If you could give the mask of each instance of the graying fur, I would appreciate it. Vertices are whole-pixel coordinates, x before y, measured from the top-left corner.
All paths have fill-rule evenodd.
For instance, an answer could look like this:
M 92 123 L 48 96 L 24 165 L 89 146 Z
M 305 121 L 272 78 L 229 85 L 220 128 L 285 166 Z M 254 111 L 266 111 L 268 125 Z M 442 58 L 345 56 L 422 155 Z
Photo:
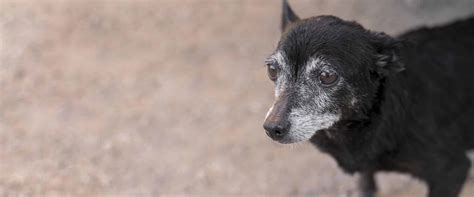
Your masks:
M 269 59 L 276 62 L 280 67 L 280 73 L 276 81 L 275 92 L 275 97 L 278 99 L 285 90 L 289 88 L 297 88 L 297 92 L 299 103 L 290 110 L 289 118 L 290 126 L 289 132 L 281 142 L 284 143 L 292 143 L 310 139 L 317 131 L 331 127 L 336 122 L 340 119 L 340 115 L 335 112 L 331 112 L 327 110 L 332 104 L 330 97 L 331 90 L 319 88 L 315 89 L 311 87 L 317 87 L 317 81 L 311 78 L 313 71 L 319 69 L 319 71 L 330 64 L 321 56 L 316 57 L 309 60 L 304 67 L 305 68 L 304 77 L 304 82 L 297 83 L 291 87 L 289 83 L 290 67 L 286 60 L 285 54 L 280 51 L 276 51 Z M 266 116 L 268 116 L 273 108 L 272 106 Z

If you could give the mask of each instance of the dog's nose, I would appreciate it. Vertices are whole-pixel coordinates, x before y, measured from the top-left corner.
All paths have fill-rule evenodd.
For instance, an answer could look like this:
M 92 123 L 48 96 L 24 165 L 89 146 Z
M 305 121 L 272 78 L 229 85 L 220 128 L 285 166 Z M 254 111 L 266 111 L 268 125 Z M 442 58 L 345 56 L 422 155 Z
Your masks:
M 288 132 L 288 125 L 286 124 L 271 122 L 269 123 L 265 123 L 263 126 L 266 131 L 266 134 L 271 138 L 274 140 L 281 140 Z

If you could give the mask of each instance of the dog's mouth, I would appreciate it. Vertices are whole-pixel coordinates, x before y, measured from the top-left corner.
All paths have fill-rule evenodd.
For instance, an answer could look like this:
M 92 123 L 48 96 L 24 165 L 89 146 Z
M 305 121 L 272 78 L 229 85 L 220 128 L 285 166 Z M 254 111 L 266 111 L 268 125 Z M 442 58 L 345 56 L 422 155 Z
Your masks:
M 343 130 L 349 130 L 352 128 L 357 127 L 357 125 L 359 125 L 357 121 L 353 121 L 341 120 L 339 121 L 334 123 L 330 126 L 326 128 L 323 128 L 315 130 L 309 130 L 296 132 L 292 131 L 288 132 L 285 136 L 280 139 L 272 139 L 275 141 L 281 144 L 286 144 L 301 143 L 306 141 L 310 141 L 321 138 L 322 136 L 333 137 L 334 137 L 336 131 Z
M 288 138 L 284 138 L 280 140 L 275 141 L 278 142 L 280 144 L 296 144 L 305 142 L 307 140 L 296 140 Z
M 279 140 L 274 140 L 277 142 L 281 144 L 291 144 L 300 142 L 302 141 L 296 141 L 293 139 L 289 138 L 285 136 L 285 137 Z
M 323 132 L 328 129 L 318 129 L 320 130 L 302 132 L 293 134 L 291 132 L 282 138 L 277 140 L 273 139 L 277 142 L 281 144 L 289 144 L 300 143 L 308 141 L 315 137 L 316 137 L 317 134 Z
M 266 119 L 263 126 L 266 131 L 267 135 L 275 141 L 282 144 L 288 144 L 301 142 L 310 140 L 316 133 L 319 133 L 326 129 L 330 129 L 334 126 L 339 122 L 341 117 L 340 113 L 332 112 L 318 113 L 310 111 L 304 108 L 298 108 L 292 109 L 290 113 L 285 116 L 280 115 L 276 112 L 281 112 L 280 108 L 273 109 L 274 114 L 270 114 Z

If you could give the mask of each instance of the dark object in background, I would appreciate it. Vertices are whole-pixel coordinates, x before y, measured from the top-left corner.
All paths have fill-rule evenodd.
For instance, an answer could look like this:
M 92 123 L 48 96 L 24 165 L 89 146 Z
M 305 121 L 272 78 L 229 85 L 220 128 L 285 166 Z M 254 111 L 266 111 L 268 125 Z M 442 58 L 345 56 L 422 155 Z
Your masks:
M 305 140 L 309 140 L 321 150 L 332 155 L 342 169 L 349 173 L 359 172 L 361 174 L 359 184 L 362 196 L 373 196 L 376 190 L 374 175 L 377 171 L 394 171 L 408 173 L 425 181 L 429 188 L 429 196 L 452 197 L 459 195 L 470 167 L 470 162 L 466 155 L 466 150 L 474 148 L 474 77 L 474 17 L 443 26 L 431 28 L 423 28 L 411 31 L 394 38 L 386 34 L 367 30 L 357 23 L 342 20 L 333 16 L 321 16 L 300 20 L 285 1 L 283 1 L 282 36 L 275 53 L 266 61 L 270 79 L 275 82 L 276 102 L 268 112 L 264 125 L 268 135 L 273 139 L 281 143 L 291 143 Z

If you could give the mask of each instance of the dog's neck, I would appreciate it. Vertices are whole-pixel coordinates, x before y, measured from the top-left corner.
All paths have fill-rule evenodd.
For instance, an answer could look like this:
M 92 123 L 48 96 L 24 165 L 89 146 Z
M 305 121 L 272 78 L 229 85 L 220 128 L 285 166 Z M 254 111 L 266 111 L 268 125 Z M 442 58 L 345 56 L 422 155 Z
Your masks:
M 361 169 L 371 168 L 374 160 L 376 160 L 377 156 L 385 152 L 395 151 L 397 140 L 393 137 L 388 137 L 385 135 L 396 135 L 389 132 L 391 131 L 382 131 L 386 127 L 392 123 L 386 123 L 393 118 L 387 116 L 392 116 L 383 112 L 393 107 L 393 99 L 389 96 L 394 94 L 389 86 L 390 80 L 395 80 L 392 78 L 384 78 L 379 80 L 379 85 L 374 97 L 372 105 L 365 115 L 365 118 L 360 120 L 352 120 L 342 121 L 333 128 L 316 133 L 310 141 L 323 151 L 328 153 L 334 156 L 340 166 L 347 172 L 352 173 Z M 373 152 L 376 150 L 380 152 Z

